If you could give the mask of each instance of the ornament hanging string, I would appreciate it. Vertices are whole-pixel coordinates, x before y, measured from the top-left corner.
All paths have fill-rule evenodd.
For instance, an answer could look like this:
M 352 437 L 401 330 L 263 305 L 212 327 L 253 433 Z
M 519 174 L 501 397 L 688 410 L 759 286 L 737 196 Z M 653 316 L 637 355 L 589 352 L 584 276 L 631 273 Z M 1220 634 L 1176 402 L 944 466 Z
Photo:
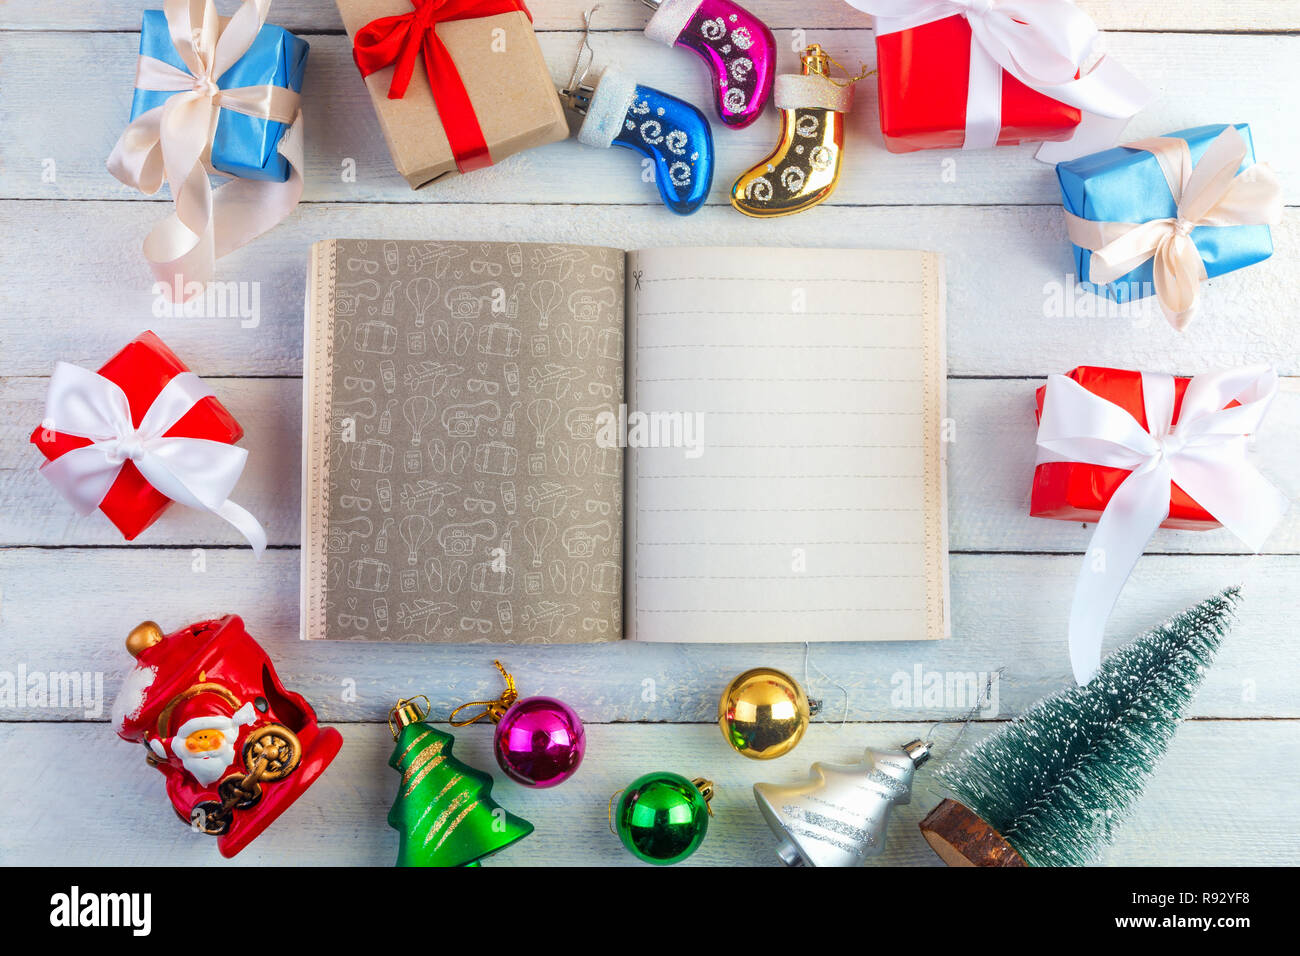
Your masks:
M 946 749 L 954 750 L 979 711 L 986 706 L 991 700 L 992 687 L 995 680 L 1000 681 L 1004 672 L 1005 668 L 999 668 L 988 676 L 985 683 L 984 689 L 970 709 L 961 717 L 941 719 L 935 722 L 927 732 L 926 737 L 927 741 L 932 740 L 935 730 L 943 724 L 961 722 L 961 726 L 957 735 Z
M 611 833 L 616 836 L 618 835 L 613 823 L 612 816 L 614 803 L 621 794 L 624 793 L 626 788 L 621 788 L 612 794 L 608 802 L 607 813 L 608 826 Z
M 603 5 L 597 4 L 584 12 L 584 28 L 581 38 L 578 53 L 570 79 L 566 87 L 566 91 L 577 90 L 579 86 L 586 78 L 590 71 L 595 59 L 595 52 L 590 43 L 591 22 L 593 14 Z
M 876 69 L 868 69 L 865 64 L 860 63 L 858 73 L 854 74 L 845 66 L 823 51 L 828 64 L 837 68 L 844 73 L 844 77 L 841 81 L 827 74 L 824 78 L 833 85 L 842 88 L 848 88 L 861 81 L 877 73 Z
M 809 673 L 810 666 L 814 668 L 823 680 L 840 690 L 844 699 L 844 705 L 841 719 L 839 723 L 841 731 L 846 724 L 849 713 L 850 693 L 846 687 L 832 678 L 818 666 L 810 661 L 810 642 L 805 642 L 804 667 L 804 687 L 810 686 Z M 815 716 L 822 710 L 824 703 L 820 700 L 810 700 L 810 713 Z
M 492 700 L 471 701 L 453 710 L 448 719 L 452 727 L 463 727 L 473 724 L 485 718 L 489 718 L 494 722 L 498 722 L 518 697 L 517 687 L 513 676 L 507 671 L 499 660 L 492 661 L 505 681 L 506 687 L 499 698 Z M 466 719 L 456 720 L 456 715 L 471 707 L 483 707 L 481 711 Z

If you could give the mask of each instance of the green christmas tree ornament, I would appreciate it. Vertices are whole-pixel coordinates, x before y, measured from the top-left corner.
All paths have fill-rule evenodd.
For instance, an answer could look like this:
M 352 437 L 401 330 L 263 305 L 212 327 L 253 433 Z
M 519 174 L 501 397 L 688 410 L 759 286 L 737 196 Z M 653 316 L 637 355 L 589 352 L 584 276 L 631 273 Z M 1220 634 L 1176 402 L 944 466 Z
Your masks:
M 957 798 L 944 800 L 919 824 L 925 838 L 948 865 L 1007 866 L 1085 865 L 1096 858 L 1142 793 L 1150 775 L 1166 751 L 1233 618 L 1240 592 L 1233 587 L 1183 612 L 1111 654 L 1090 682 L 1049 697 L 957 758 L 936 776 Z
M 714 791 L 712 782 L 699 777 L 693 781 L 674 773 L 657 771 L 640 777 L 609 800 L 610 829 L 618 835 L 627 850 L 642 861 L 658 865 L 670 865 L 685 859 L 695 852 L 704 840 L 712 813 L 710 802 Z
M 491 799 L 492 777 L 460 762 L 452 756 L 453 736 L 424 723 L 430 706 L 427 696 L 400 700 L 389 713 L 389 726 L 396 743 L 388 764 L 402 775 L 398 793 L 388 816 L 388 824 L 401 834 L 397 866 L 442 867 L 475 866 L 482 860 L 533 833 L 532 824 L 507 812 Z

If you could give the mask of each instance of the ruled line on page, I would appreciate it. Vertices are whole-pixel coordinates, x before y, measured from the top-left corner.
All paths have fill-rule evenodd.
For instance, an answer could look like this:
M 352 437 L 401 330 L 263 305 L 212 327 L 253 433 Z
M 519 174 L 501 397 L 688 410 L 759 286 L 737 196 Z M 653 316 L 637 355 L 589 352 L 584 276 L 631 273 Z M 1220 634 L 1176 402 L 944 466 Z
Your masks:
M 640 508 L 641 512 L 677 513 L 691 512 L 725 513 L 734 512 L 749 513 L 776 512 L 780 513 L 837 512 L 865 513 L 878 512 L 920 512 L 924 509 L 915 508 L 825 507 L 789 508 L 702 508 L 680 507 L 678 508 Z
M 752 350 L 769 349 L 785 351 L 815 350 L 822 351 L 843 351 L 848 350 L 921 352 L 919 348 L 911 346 L 873 345 L 787 345 L 783 344 L 765 345 L 748 345 L 695 343 L 679 344 L 647 345 L 639 347 L 643 350 L 657 350 L 688 349 L 692 350 L 709 349 L 741 349 Z
M 793 312 L 788 309 L 775 310 L 753 309 L 732 311 L 718 310 L 668 310 L 660 312 L 641 313 L 637 318 L 659 318 L 667 316 L 677 317 L 736 316 L 750 317 L 759 316 L 772 316 L 794 320 L 824 318 L 883 318 L 916 319 L 915 313 L 844 311 L 834 311 L 810 308 L 805 312 Z M 739 342 L 735 347 L 746 347 Z
M 640 475 L 641 480 L 666 480 L 689 479 L 706 480 L 710 479 L 731 480 L 772 480 L 833 479 L 838 480 L 849 479 L 913 480 L 923 476 L 915 473 L 900 475 L 840 474 L 812 473 L 808 474 L 686 474 L 680 475 L 664 474 Z
M 770 541 L 713 541 L 691 540 L 693 541 L 638 542 L 638 547 L 752 547 L 775 546 L 856 546 L 863 545 L 910 546 L 921 546 L 923 542 L 906 540 L 902 541 L 870 540 L 792 540 Z
M 812 384 L 832 383 L 836 384 L 857 383 L 905 384 L 921 382 L 920 378 L 895 378 L 815 377 L 767 377 L 761 376 L 731 377 L 692 376 L 688 377 L 643 378 L 636 379 L 639 384 L 703 382 L 772 384 L 777 383 Z
M 660 613 L 665 614 L 752 614 L 772 615 L 777 614 L 793 614 L 802 615 L 814 613 L 900 613 L 917 612 L 925 609 L 920 606 L 913 607 L 855 607 L 806 609 L 720 608 L 675 608 L 671 609 L 655 608 L 642 608 L 640 612 L 648 614 Z
M 668 282 L 675 283 L 700 282 L 742 282 L 746 283 L 761 282 L 775 282 L 789 284 L 816 284 L 833 283 L 887 285 L 921 286 L 921 280 L 906 279 L 850 278 L 846 277 L 822 276 L 813 278 L 805 277 L 793 279 L 783 277 L 746 275 L 725 275 L 723 276 L 679 276 L 642 278 L 642 282 L 649 284 Z

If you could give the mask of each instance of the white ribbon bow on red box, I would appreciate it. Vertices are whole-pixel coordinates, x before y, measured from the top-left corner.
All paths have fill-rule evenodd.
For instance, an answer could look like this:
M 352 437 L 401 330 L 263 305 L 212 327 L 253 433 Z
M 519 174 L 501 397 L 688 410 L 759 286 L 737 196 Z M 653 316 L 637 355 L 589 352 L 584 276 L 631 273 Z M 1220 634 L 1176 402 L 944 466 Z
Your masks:
M 1090 66 L 1086 65 L 1100 32 L 1091 18 L 1068 0 L 846 0 L 850 5 L 873 16 L 876 36 L 899 32 L 955 16 L 963 16 L 972 27 L 971 60 L 967 101 L 965 150 L 995 147 L 1001 127 L 1002 71 L 1033 90 L 1083 111 L 1084 119 L 1070 141 L 1042 144 L 1036 157 L 1052 164 L 1107 148 L 1118 141 L 1128 120 L 1152 100 L 1152 93 L 1114 59 L 1103 56 Z
M 260 557 L 267 544 L 266 533 L 254 515 L 228 499 L 243 470 L 248 455 L 245 449 L 213 440 L 166 435 L 196 404 L 214 393 L 196 374 L 187 371 L 171 378 L 156 397 L 136 429 L 128 400 L 121 387 L 100 374 L 60 361 L 52 374 L 47 397 L 44 427 L 63 434 L 90 439 L 92 444 L 70 450 L 41 466 L 41 472 L 83 516 L 97 510 L 129 459 L 153 488 L 176 502 L 217 515 L 238 529 Z
M 1289 500 L 1259 472 L 1247 457 L 1249 437 L 1256 432 L 1278 390 L 1278 376 L 1270 367 L 1256 366 L 1205 373 L 1189 380 L 1175 425 L 1175 381 L 1171 375 L 1142 373 L 1143 399 L 1149 431 L 1124 409 L 1060 374 L 1048 379 L 1038 434 L 1039 462 L 1066 461 L 1132 470 L 1112 496 L 1097 524 L 1076 584 L 1069 624 L 1070 657 L 1075 678 L 1081 685 L 1092 679 L 1100 665 L 1102 641 L 1107 620 L 1127 580 L 1154 532 L 1169 515 L 1172 482 L 1177 484 L 1207 512 L 1256 552 L 1289 508 Z

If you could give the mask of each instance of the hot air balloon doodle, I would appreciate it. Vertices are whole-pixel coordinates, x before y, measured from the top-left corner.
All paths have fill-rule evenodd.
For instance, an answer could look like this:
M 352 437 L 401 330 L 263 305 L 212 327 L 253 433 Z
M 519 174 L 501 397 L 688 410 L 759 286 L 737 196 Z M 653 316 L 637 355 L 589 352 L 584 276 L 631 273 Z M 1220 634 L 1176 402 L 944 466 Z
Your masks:
M 547 330 L 549 326 L 549 319 L 551 315 L 562 303 L 564 296 L 562 285 L 551 279 L 542 279 L 533 285 L 529 298 L 538 311 L 538 330 Z
M 399 526 L 399 535 L 408 547 L 407 563 L 414 566 L 419 560 L 418 551 L 423 544 L 428 541 L 433 532 L 433 525 L 426 516 L 418 514 L 412 514 L 403 518 Z
M 547 548 L 557 535 L 557 528 L 554 521 L 546 517 L 537 517 L 526 522 L 524 528 L 524 541 L 530 546 L 531 566 L 535 569 L 541 569 L 544 564 L 544 555 Z
M 406 290 L 406 297 L 416 311 L 415 326 L 419 328 L 424 328 L 428 311 L 435 305 L 440 297 L 440 291 L 436 283 L 427 277 L 421 276 L 411 281 Z
M 527 411 L 527 418 L 536 430 L 536 448 L 542 450 L 545 446 L 545 440 L 546 434 L 560 418 L 560 409 L 556 402 L 549 399 L 538 399 L 529 403 Z

